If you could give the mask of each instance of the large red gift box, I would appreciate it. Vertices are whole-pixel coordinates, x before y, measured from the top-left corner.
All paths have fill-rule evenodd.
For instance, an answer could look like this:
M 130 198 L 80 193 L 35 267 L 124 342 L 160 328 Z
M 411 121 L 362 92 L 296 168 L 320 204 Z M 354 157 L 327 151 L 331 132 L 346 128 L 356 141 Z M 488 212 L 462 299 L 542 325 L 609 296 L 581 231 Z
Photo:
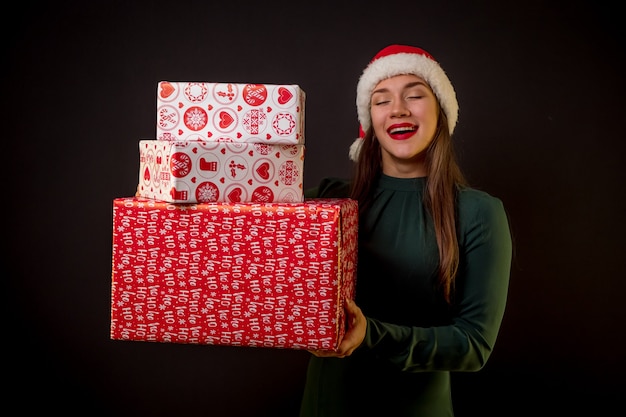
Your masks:
M 174 204 L 151 199 L 130 197 L 114 199 L 113 208 L 113 229 L 111 315 L 111 339 L 119 340 L 300 349 L 336 350 L 345 332 L 344 301 L 355 294 L 358 214 L 357 201 L 349 199 L 307 199 L 300 203 L 236 204 L 219 203 L 191 204 Z
M 303 187 L 304 145 L 299 145 L 202 141 L 175 141 L 141 140 L 139 144 L 140 160 L 137 196 L 156 199 L 174 203 L 243 202 L 269 203 L 276 202 L 302 202 L 304 198 Z
M 160 81 L 157 87 L 157 140 L 216 140 L 242 142 L 304 144 L 304 118 L 305 92 L 297 85 L 249 84 L 225 83 Z

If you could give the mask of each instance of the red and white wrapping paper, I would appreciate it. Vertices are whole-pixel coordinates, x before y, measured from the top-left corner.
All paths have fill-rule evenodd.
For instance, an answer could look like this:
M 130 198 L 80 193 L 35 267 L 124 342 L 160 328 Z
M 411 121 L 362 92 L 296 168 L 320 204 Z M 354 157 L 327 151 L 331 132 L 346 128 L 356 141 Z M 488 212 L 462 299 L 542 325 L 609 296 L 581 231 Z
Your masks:
M 118 340 L 279 348 L 336 350 L 345 332 L 344 302 L 346 297 L 352 298 L 355 294 L 358 210 L 356 201 L 349 199 L 308 199 L 301 203 L 245 204 L 174 204 L 148 199 L 130 197 L 114 199 L 113 212 L 112 289 L 111 298 L 111 339 Z
M 249 84 L 198 82 L 182 82 L 160 81 L 157 87 L 157 140 L 216 140 L 242 142 L 304 144 L 304 120 L 305 92 L 297 85 Z
M 137 196 L 157 199 L 174 203 L 205 203 L 214 202 L 245 203 L 302 202 L 304 198 L 303 187 L 304 145 L 218 142 L 206 141 L 176 141 L 140 140 L 139 145 L 140 156 L 139 177 Z

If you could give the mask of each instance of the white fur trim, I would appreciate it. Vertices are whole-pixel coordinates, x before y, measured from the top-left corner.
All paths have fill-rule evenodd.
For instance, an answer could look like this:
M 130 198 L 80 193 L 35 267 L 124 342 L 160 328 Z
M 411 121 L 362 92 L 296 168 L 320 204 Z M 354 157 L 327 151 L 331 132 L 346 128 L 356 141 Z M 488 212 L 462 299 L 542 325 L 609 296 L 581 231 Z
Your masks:
M 440 103 L 447 117 L 449 130 L 451 135 L 457 122 L 459 107 L 453 86 L 445 73 L 438 63 L 422 55 L 411 53 L 399 53 L 379 58 L 374 61 L 365 69 L 358 82 L 356 103 L 359 122 L 365 132 L 371 126 L 370 113 L 370 104 L 371 94 L 376 85 L 383 80 L 400 74 L 412 74 L 422 77 L 430 86 Z
M 351 145 L 349 150 L 349 154 L 350 160 L 357 162 L 355 161 L 357 161 L 360 150 L 363 143 L 363 139 L 361 138 L 356 138 Z

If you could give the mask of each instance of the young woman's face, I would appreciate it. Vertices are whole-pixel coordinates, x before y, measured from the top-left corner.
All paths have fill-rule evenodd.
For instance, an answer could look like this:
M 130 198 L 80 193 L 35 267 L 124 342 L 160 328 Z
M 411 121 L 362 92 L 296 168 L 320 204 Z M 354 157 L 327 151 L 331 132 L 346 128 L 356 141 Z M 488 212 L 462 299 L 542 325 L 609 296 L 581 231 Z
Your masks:
M 378 83 L 371 96 L 371 119 L 375 135 L 381 145 L 383 172 L 389 175 L 403 177 L 423 176 L 428 174 L 425 170 L 424 158 L 426 150 L 433 139 L 436 131 L 438 114 L 438 105 L 436 97 L 426 82 L 421 78 L 415 75 L 399 75 L 384 80 Z

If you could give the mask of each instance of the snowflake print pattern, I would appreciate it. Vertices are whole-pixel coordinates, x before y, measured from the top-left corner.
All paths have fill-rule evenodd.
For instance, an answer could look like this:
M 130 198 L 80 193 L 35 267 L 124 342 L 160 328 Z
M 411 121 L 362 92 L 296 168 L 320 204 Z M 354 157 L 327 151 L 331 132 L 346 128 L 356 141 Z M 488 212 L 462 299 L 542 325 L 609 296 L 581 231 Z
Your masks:
M 189 108 L 184 115 L 184 123 L 186 127 L 193 131 L 198 131 L 203 129 L 207 125 L 208 119 L 207 113 L 201 107 L 195 106 Z
M 215 202 L 219 200 L 219 189 L 214 183 L 210 182 L 205 182 L 200 184 L 199 184 L 196 190 L 196 197 L 197 201 L 202 203 Z

